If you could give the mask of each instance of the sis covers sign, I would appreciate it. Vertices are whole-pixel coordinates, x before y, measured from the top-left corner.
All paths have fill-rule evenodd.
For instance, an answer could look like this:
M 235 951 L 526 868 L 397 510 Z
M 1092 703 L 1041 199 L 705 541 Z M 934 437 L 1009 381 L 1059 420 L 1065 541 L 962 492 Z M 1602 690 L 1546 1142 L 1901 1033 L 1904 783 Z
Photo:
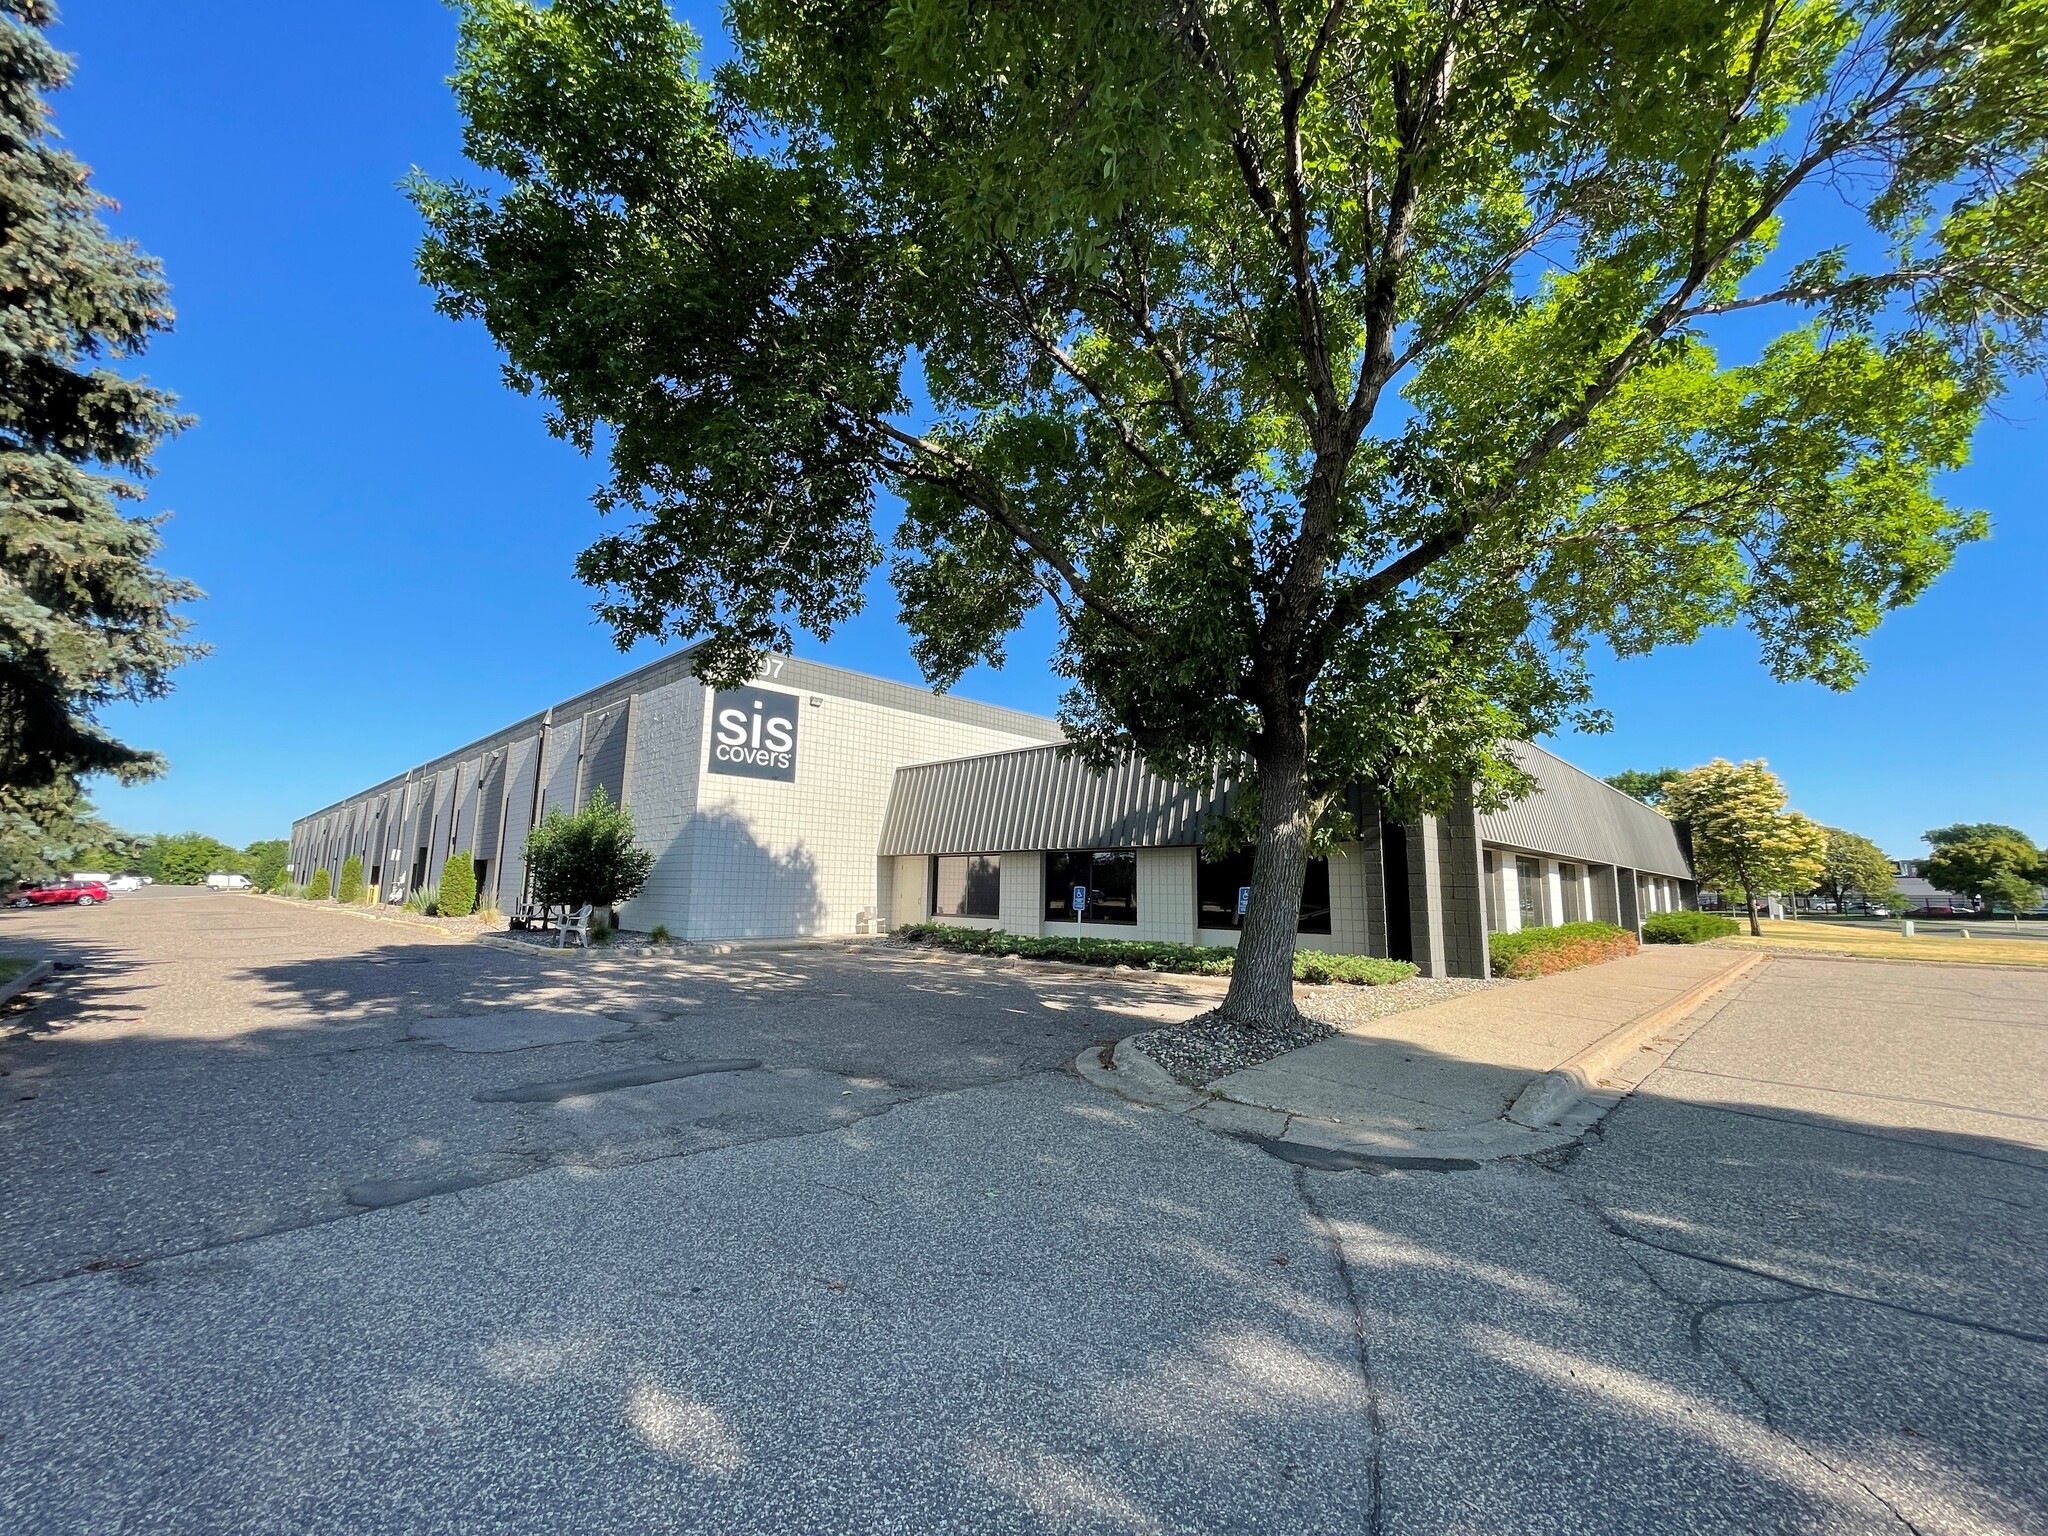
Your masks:
M 709 771 L 713 773 L 783 781 L 795 780 L 799 696 L 749 687 L 714 693 Z

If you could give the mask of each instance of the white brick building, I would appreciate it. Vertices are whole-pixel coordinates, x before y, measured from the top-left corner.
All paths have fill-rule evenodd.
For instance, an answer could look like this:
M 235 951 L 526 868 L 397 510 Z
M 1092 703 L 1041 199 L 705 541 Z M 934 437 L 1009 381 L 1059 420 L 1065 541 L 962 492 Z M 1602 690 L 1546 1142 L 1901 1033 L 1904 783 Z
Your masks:
M 927 919 L 1013 931 L 1235 944 L 1247 857 L 1216 863 L 1198 853 L 1206 823 L 1230 798 L 1230 784 L 1174 785 L 1132 760 L 1098 776 L 1059 752 L 1056 721 L 788 658 L 771 658 L 747 688 L 714 692 L 691 675 L 685 650 L 295 822 L 291 858 L 299 879 L 357 856 L 380 900 L 435 884 L 452 853 L 472 854 L 482 896 L 509 911 L 524 895 L 523 840 L 550 808 L 580 809 L 599 787 L 632 809 L 640 841 L 657 860 L 646 888 L 619 912 L 623 925 L 697 939 L 833 936 Z M 1693 903 L 1691 872 L 1681 827 L 1538 748 L 1520 747 L 1540 792 L 1505 812 L 1477 816 L 1468 808 L 1405 825 L 1384 820 L 1365 796 L 1353 796 L 1358 838 L 1310 868 L 1298 941 L 1305 947 L 1412 958 L 1430 974 L 1484 975 L 1487 932 L 1597 917 L 1635 927 L 1647 913 Z

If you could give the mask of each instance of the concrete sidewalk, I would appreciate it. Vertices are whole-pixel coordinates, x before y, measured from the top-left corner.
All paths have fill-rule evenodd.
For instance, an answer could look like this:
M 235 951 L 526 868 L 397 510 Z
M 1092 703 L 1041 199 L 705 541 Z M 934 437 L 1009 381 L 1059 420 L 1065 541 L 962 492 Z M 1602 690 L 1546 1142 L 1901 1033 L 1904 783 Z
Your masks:
M 1217 1132 L 1260 1141 L 1311 1166 L 1474 1162 L 1547 1150 L 1573 1141 L 1677 1047 L 1699 1005 L 1755 968 L 1763 956 L 1704 947 L 1654 946 L 1621 961 L 1476 993 L 1365 1023 L 1257 1066 L 1232 1072 L 1197 1090 L 1185 1088 L 1127 1039 L 1111 1053 L 1089 1052 L 1077 1063 L 1084 1077 L 1129 1099 L 1188 1114 Z

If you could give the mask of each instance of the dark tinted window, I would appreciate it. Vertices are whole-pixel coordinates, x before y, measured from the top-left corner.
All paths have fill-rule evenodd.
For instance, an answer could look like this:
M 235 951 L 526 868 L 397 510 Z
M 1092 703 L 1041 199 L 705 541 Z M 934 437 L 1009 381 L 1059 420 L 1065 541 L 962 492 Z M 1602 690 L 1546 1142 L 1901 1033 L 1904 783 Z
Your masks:
M 933 912 L 935 916 L 993 918 L 999 915 L 999 859 L 991 856 L 940 856 L 933 859 Z
M 1247 847 L 1223 859 L 1212 860 L 1205 856 L 1198 858 L 1198 927 L 1241 930 L 1244 922 L 1239 912 L 1240 893 L 1250 887 L 1255 852 Z M 1311 859 L 1305 872 L 1297 932 L 1324 934 L 1331 932 L 1329 867 L 1327 859 Z
M 1073 921 L 1077 917 L 1090 922 L 1134 924 L 1137 920 L 1136 857 L 1132 851 L 1053 853 L 1047 855 L 1046 917 L 1054 921 Z M 1082 892 L 1081 910 L 1076 911 L 1075 895 Z

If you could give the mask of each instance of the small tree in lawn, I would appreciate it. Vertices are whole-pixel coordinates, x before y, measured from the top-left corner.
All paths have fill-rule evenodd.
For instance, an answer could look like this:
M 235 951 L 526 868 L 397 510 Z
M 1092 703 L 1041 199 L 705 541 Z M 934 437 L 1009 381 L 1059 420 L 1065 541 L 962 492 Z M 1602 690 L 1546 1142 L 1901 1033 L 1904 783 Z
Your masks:
M 639 893 L 653 867 L 653 854 L 636 845 L 634 823 L 628 809 L 614 805 L 600 785 L 581 811 L 572 816 L 555 806 L 528 836 L 526 857 L 534 898 L 549 904 L 576 907 L 588 904 L 601 913 Z
M 451 855 L 442 872 L 438 892 L 438 915 L 452 917 L 467 917 L 474 910 L 477 892 L 473 859 L 468 850 Z
M 2002 902 L 2017 912 L 2034 905 L 2036 883 L 2048 878 L 2042 851 L 2027 836 L 2016 829 L 1995 824 L 1974 824 L 1933 830 L 1925 835 L 1934 850 L 1921 864 L 1922 875 L 1938 889 L 1965 894 L 1991 903 Z
M 2040 899 L 2040 891 L 2033 877 L 2014 871 L 2005 871 L 1995 875 L 1985 882 L 1983 893 L 1986 899 L 1986 917 L 1990 916 L 2002 904 L 2012 915 L 2017 928 L 2021 913 L 2032 908 Z
M 1574 720 L 1597 727 L 1586 661 L 1596 646 L 1632 655 L 1747 622 L 1773 675 L 1849 687 L 1881 616 L 1920 595 L 1987 523 L 1943 494 L 1986 406 L 2048 353 L 2048 118 L 2036 7 L 1878 0 L 1669 0 L 1655 7 L 1520 0 L 1063 0 L 1057 4 L 731 0 L 731 60 L 709 81 L 669 0 L 461 0 L 456 97 L 480 185 L 414 179 L 428 231 L 419 263 L 446 313 L 484 321 L 517 388 L 549 397 L 551 429 L 611 462 L 599 509 L 624 515 L 577 562 L 617 639 L 703 637 L 699 676 L 736 684 L 801 629 L 825 636 L 859 609 L 882 559 L 881 497 L 901 497 L 892 579 L 919 667 L 941 687 L 990 662 L 1037 612 L 1058 618 L 1063 723 L 1091 763 L 1133 751 L 1177 778 L 1232 777 L 1256 859 L 1223 1017 L 1251 1030 L 1293 1023 L 1293 955 L 1306 861 L 1345 834 L 1355 785 L 1402 817 L 1529 791 L 1509 744 Z
M 1895 873 L 1891 861 L 1875 843 L 1857 834 L 1831 827 L 1825 828 L 1826 845 L 1818 891 L 1832 899 L 1838 912 L 1850 894 L 1858 895 L 1875 905 L 1885 906 L 1893 892 Z
M 359 856 L 350 855 L 345 860 L 341 870 L 336 893 L 338 901 L 345 904 L 357 904 L 364 899 L 365 891 L 362 862 Z
M 331 886 L 331 872 L 324 867 L 315 871 L 306 891 L 307 898 L 316 901 L 324 901 L 329 897 Z
M 1720 759 L 1682 774 L 1665 789 L 1663 810 L 1690 825 L 1696 869 L 1699 880 L 1741 892 L 1747 905 L 1752 936 L 1761 934 L 1757 896 L 1774 891 L 1812 890 L 1823 870 L 1827 841 L 1827 829 L 1800 814 L 1786 811 L 1786 791 L 1762 759 L 1736 764 Z

